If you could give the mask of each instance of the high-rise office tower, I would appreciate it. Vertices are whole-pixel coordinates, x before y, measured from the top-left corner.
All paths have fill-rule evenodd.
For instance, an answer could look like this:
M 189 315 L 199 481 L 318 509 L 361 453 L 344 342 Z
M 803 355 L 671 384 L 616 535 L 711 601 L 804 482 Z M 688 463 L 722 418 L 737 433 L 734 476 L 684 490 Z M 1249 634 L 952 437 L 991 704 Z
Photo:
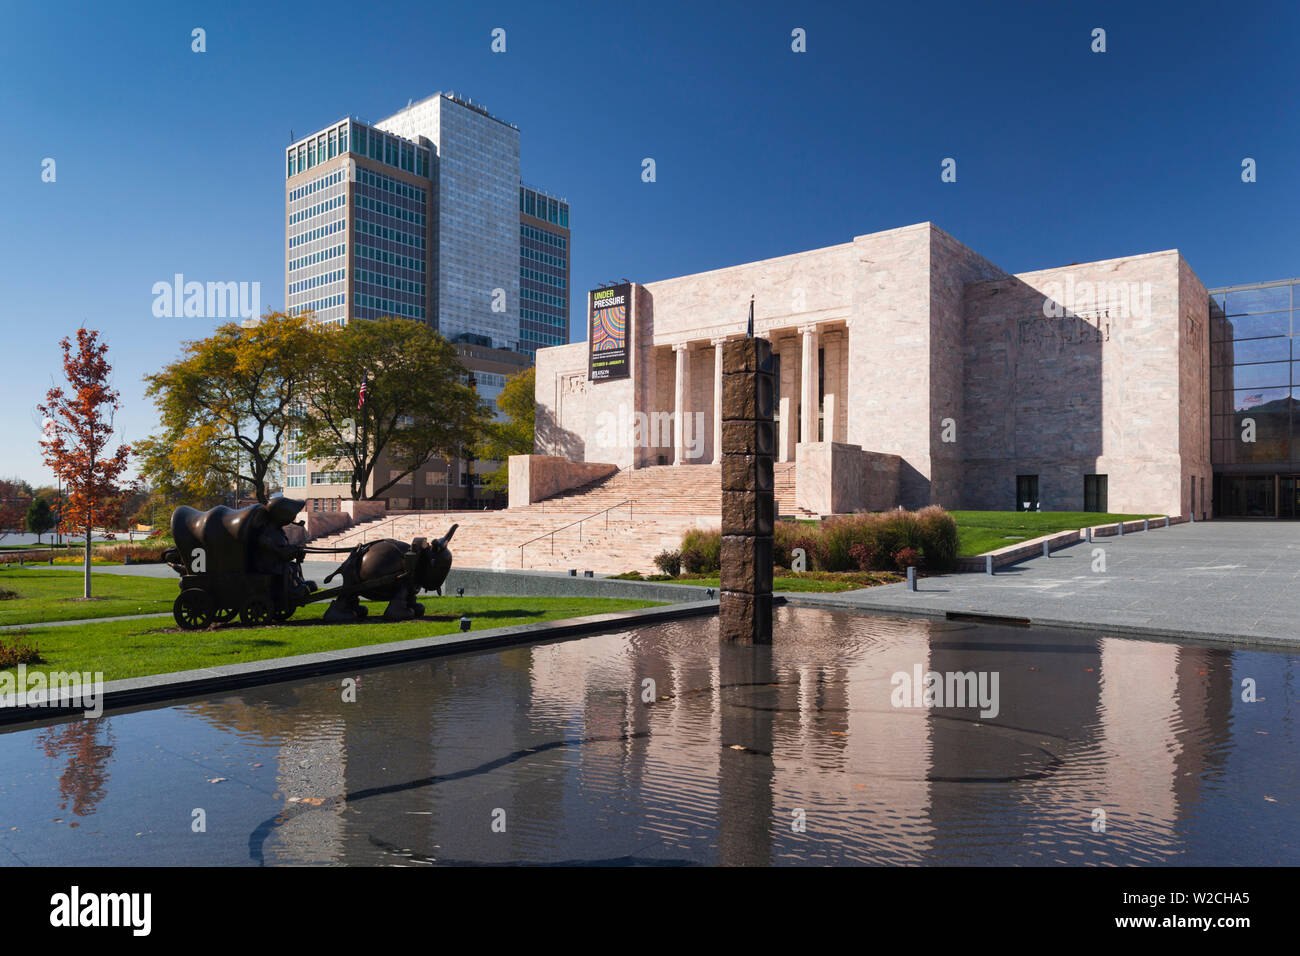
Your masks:
M 312 308 L 322 322 L 392 315 L 429 321 L 450 340 L 531 353 L 540 345 L 564 344 L 568 334 L 569 210 L 567 202 L 521 184 L 519 130 L 456 94 L 437 93 L 374 124 L 344 119 L 293 144 L 286 152 L 286 301 L 289 312 Z
M 388 315 L 437 323 L 429 308 L 436 210 L 433 188 L 434 161 L 431 147 L 389 134 L 356 120 L 343 120 L 292 145 L 286 153 L 286 310 L 292 313 L 312 309 L 320 322 L 342 323 L 349 319 Z
M 295 142 L 286 151 L 286 312 L 313 310 L 319 321 L 336 323 L 389 316 L 425 321 L 457 345 L 464 363 L 489 401 L 511 369 L 529 365 L 536 347 L 568 341 L 569 204 L 521 184 L 519 130 L 456 94 L 437 93 L 373 124 L 350 117 Z M 338 493 L 339 475 L 291 457 L 287 483 L 292 487 L 316 486 L 328 498 Z M 395 498 L 397 508 L 454 497 L 421 484 L 418 474 L 413 487 Z M 468 490 L 476 478 L 459 465 L 458 474 L 443 478 Z

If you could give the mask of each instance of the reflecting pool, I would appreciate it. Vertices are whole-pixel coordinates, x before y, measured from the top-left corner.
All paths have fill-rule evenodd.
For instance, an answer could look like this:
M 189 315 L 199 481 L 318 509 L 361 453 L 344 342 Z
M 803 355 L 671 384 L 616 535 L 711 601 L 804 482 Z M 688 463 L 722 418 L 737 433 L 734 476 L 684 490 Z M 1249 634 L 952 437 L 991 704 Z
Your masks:
M 719 646 L 716 618 L 701 618 L 559 643 L 484 652 L 240 691 L 179 704 L 0 733 L 0 863 L 7 864 L 790 864 L 1300 864 L 1296 716 L 1297 654 L 1155 642 L 1099 635 L 785 607 L 776 612 L 777 643 L 771 648 Z

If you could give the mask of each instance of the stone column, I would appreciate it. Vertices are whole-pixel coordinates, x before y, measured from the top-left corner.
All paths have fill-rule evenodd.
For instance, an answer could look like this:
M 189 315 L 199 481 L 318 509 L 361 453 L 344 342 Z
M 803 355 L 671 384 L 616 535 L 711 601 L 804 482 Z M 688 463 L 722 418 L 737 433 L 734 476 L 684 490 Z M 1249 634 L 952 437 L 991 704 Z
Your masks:
M 818 442 L 817 424 L 818 420 L 818 360 L 819 338 L 816 324 L 799 327 L 799 332 L 802 338 L 801 353 L 802 360 L 800 409 L 801 425 L 800 437 L 803 442 Z
M 843 334 L 837 332 L 820 337 L 824 353 L 823 372 L 825 383 L 823 401 L 824 440 L 828 442 L 842 441 L 838 427 L 841 380 L 840 372 L 842 365 L 840 351 L 843 347 Z
M 770 344 L 761 339 L 746 338 L 726 343 L 724 347 L 721 554 L 720 636 L 723 640 L 772 643 L 772 613 L 775 433 L 773 420 L 774 390 Z
M 687 405 L 689 398 L 689 345 L 685 343 L 673 345 L 676 363 L 674 419 L 674 465 L 683 465 L 686 460 L 687 446 L 685 433 L 687 418 Z
M 777 343 L 781 359 L 780 381 L 773 384 L 777 391 L 781 418 L 778 439 L 778 460 L 785 462 L 794 460 L 796 450 L 798 427 L 796 419 L 798 412 L 799 368 L 794 360 L 795 356 L 794 350 L 789 345 L 796 340 L 791 336 L 783 336 Z
M 722 415 L 723 393 L 723 357 L 725 338 L 715 338 L 710 341 L 714 348 L 714 425 L 712 438 L 713 454 L 713 464 L 720 464 L 722 459 Z

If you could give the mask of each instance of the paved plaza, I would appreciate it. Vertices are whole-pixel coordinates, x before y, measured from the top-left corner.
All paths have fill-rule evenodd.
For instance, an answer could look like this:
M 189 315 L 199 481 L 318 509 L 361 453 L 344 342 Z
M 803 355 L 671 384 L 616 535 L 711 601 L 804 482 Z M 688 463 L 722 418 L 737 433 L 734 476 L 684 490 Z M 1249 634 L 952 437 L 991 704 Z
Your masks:
M 996 575 L 970 573 L 921 578 L 916 594 L 897 584 L 832 595 L 789 595 L 792 601 L 924 614 L 975 613 L 1026 619 L 1037 625 L 1058 625 L 1167 637 L 1300 644 L 1300 523 L 1262 520 L 1220 520 L 1187 524 L 1085 542 L 999 570 Z M 1105 571 L 1093 570 L 1096 549 L 1105 555 Z

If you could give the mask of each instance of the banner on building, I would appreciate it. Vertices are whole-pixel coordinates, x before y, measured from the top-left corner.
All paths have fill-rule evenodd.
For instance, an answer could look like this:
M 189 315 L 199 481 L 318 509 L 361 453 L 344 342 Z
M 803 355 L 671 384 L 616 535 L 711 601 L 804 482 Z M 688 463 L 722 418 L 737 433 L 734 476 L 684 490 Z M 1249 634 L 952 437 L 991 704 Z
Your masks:
M 630 310 L 631 284 L 624 284 L 595 290 L 591 294 L 591 305 L 589 321 L 589 380 L 594 381 L 627 378 L 630 373 Z

